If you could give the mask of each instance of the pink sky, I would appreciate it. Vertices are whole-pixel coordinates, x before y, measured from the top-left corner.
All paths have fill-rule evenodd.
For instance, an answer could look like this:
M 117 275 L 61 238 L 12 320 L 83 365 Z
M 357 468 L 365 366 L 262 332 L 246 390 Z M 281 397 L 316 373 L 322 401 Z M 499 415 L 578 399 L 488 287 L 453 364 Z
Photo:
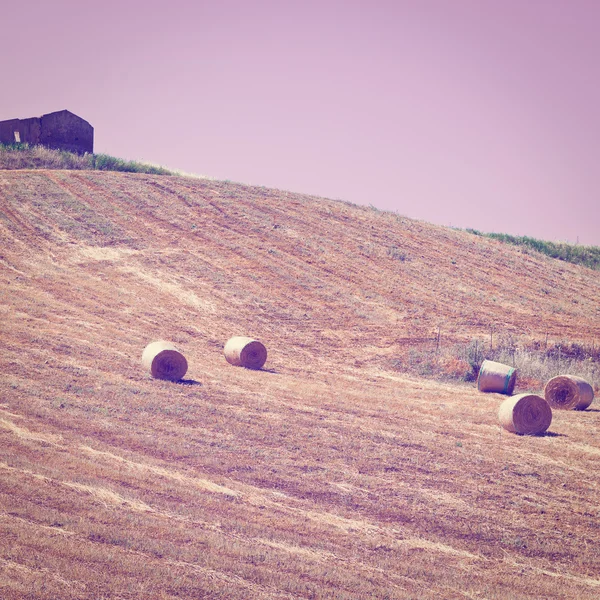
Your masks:
M 160 164 L 192 173 L 368 204 L 434 223 L 600 246 L 600 3 L 595 0 L 489 0 L 253 1 L 53 0 L 3 3 L 2 28 L 0 119 L 34 116 L 66 108 L 89 121 L 95 128 L 95 151 Z

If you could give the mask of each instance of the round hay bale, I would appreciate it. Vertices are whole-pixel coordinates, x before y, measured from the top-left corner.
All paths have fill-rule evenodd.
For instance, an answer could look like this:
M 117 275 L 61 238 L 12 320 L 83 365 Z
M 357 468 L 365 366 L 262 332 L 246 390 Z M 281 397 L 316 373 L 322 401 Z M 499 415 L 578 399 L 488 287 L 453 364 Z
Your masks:
M 535 435 L 540 434 L 546 431 L 550 425 L 552 420 L 552 410 L 544 398 L 538 395 L 525 393 L 508 398 L 500 405 L 498 416 L 500 423 L 505 430 L 515 433 L 526 435 Z
M 477 382 L 478 390 L 482 392 L 493 392 L 512 395 L 515 385 L 517 372 L 515 368 L 496 362 L 489 360 L 484 360 L 480 369 Z
M 592 387 L 587 381 L 580 377 L 571 375 L 564 375 L 555 377 L 549 380 L 545 387 L 544 394 L 546 400 L 553 409 L 572 410 L 570 409 L 583 410 L 590 406 L 594 397 L 594 392 Z
M 260 342 L 250 337 L 238 336 L 234 336 L 227 341 L 224 348 L 224 354 L 227 361 L 234 366 L 241 366 L 251 369 L 259 369 L 265 364 L 267 357 L 267 351 L 265 346 Z
M 183 378 L 188 368 L 187 360 L 183 355 L 175 346 L 168 342 L 164 341 L 156 341 L 147 345 L 142 354 L 142 363 L 144 367 L 154 378 L 173 381 L 177 381 Z

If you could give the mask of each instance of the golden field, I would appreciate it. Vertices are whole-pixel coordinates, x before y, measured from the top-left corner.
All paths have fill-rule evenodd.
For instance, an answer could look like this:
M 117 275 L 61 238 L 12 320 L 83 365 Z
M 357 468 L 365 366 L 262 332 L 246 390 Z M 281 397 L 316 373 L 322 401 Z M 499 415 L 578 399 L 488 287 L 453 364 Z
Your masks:
M 479 393 L 473 383 L 426 380 L 401 369 L 413 351 L 435 347 L 439 331 L 445 345 L 490 337 L 490 331 L 528 341 L 558 340 L 597 345 L 600 335 L 600 272 L 543 257 L 481 237 L 342 202 L 206 179 L 87 171 L 0 171 L 0 260 L 2 331 L 0 395 L 0 598 L 96 599 L 455 599 L 600 598 L 600 410 L 597 399 L 586 412 L 556 411 L 546 436 L 513 436 L 498 427 L 497 409 L 504 396 Z M 153 381 L 140 366 L 145 345 L 160 338 L 176 343 L 190 363 L 184 382 Z M 232 367 L 223 358 L 223 344 L 233 335 L 252 335 L 267 345 L 269 358 L 261 372 Z

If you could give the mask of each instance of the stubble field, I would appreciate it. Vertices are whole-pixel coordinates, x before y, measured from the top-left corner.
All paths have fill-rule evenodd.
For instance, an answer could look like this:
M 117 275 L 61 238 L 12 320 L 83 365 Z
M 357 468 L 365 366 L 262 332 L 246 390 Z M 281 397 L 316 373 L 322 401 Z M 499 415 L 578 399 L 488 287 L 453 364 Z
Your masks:
M 405 599 L 410 598 L 596 598 L 600 596 L 599 409 L 596 402 L 585 412 L 556 411 L 547 435 L 521 438 L 499 429 L 496 413 L 503 396 L 477 393 L 474 384 L 430 381 L 410 375 L 401 368 L 415 350 L 446 344 L 504 333 L 524 342 L 547 339 L 592 344 L 600 340 L 600 273 L 521 251 L 484 238 L 345 203 L 226 182 L 150 175 L 40 170 L 0 172 L 0 279 L 2 338 L 0 396 L 0 598 L 114 599 L 267 598 Z M 140 368 L 144 345 L 159 338 L 175 342 L 188 358 L 189 372 L 180 384 L 153 380 Z M 222 347 L 231 335 L 252 335 L 265 342 L 270 356 L 262 372 L 230 367 L 223 358 Z

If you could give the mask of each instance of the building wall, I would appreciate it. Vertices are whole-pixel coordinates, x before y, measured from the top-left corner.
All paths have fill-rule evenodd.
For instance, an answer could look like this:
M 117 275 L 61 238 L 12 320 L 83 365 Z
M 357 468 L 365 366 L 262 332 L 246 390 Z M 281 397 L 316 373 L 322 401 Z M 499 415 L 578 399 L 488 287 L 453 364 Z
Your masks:
M 66 110 L 61 111 L 48 114 L 41 117 L 41 132 L 40 143 L 51 148 L 57 148 L 79 153 L 88 152 L 93 152 L 93 127 L 83 119 Z
M 9 144 L 14 142 L 14 131 L 18 129 L 19 119 L 13 119 L 0 122 L 0 143 Z
M 40 143 L 41 124 L 39 118 L 32 118 L 28 119 L 16 119 L 0 122 L 0 143 L 9 144 L 17 142 L 25 142 L 33 144 Z
M 63 110 L 38 117 L 23 119 L 14 119 L 0 122 L 0 143 L 11 144 L 18 141 L 31 144 L 41 144 L 51 148 L 66 150 L 79 153 L 93 152 L 93 127 L 86 121 L 66 110 Z M 19 136 L 14 136 L 16 131 Z

